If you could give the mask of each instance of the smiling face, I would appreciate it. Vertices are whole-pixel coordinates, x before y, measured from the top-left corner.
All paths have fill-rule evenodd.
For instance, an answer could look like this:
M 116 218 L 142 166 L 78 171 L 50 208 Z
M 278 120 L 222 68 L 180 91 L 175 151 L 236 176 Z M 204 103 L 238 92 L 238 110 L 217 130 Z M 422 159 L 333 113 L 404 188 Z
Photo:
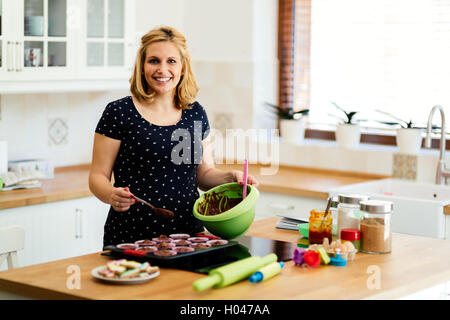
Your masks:
M 155 91 L 157 95 L 163 95 L 170 94 L 175 95 L 177 86 L 183 74 L 183 66 L 180 52 L 175 44 L 169 41 L 162 41 L 158 42 L 155 42 L 149 45 L 146 49 L 146 56 L 144 64 L 144 71 L 145 78 L 149 86 Z

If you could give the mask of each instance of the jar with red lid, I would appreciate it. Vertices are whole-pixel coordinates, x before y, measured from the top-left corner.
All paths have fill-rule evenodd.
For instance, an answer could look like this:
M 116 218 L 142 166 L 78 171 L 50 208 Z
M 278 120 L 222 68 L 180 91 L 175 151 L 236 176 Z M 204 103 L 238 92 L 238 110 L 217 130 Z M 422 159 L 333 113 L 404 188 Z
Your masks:
M 344 243 L 347 241 L 353 242 L 352 243 L 353 245 L 358 252 L 360 249 L 360 230 L 356 229 L 348 228 L 346 229 L 342 229 L 340 234 L 341 242 Z

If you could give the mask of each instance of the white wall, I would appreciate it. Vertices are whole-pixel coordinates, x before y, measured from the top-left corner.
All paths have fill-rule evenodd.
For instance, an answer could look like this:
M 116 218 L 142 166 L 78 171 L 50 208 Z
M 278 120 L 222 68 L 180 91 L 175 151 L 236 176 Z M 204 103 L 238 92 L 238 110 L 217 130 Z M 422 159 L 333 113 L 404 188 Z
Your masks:
M 142 35 L 151 29 L 160 25 L 169 25 L 182 31 L 184 23 L 184 8 L 186 0 L 166 0 L 162 1 L 154 0 L 136 0 L 136 34 Z

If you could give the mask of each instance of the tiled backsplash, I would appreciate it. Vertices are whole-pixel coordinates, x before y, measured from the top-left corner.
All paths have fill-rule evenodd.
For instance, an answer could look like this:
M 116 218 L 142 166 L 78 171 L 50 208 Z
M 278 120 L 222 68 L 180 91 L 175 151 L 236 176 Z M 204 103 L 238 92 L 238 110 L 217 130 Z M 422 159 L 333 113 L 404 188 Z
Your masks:
M 393 153 L 393 161 L 392 176 L 396 178 L 404 179 L 409 180 L 417 180 L 418 162 L 418 155 L 413 155 L 401 154 Z
M 127 94 L 127 92 L 103 92 L 99 93 L 64 93 L 44 94 L 2 95 L 2 108 L 3 116 L 0 122 L 0 140 L 8 140 L 8 160 L 31 159 L 35 158 L 52 160 L 55 166 L 62 166 L 86 163 L 91 161 L 93 137 L 96 124 L 103 110 L 108 102 Z

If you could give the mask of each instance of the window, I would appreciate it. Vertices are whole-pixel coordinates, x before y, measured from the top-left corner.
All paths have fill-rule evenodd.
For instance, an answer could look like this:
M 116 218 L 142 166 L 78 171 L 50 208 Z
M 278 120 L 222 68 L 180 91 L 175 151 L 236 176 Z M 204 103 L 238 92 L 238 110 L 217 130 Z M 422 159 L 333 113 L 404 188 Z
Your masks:
M 281 10 L 291 4 L 294 25 L 292 29 L 294 62 L 291 70 L 294 74 L 291 89 L 292 104 L 296 107 L 308 105 L 311 109 L 309 119 L 311 129 L 333 130 L 337 120 L 330 114 L 342 117 L 344 115 L 333 106 L 332 101 L 345 109 L 358 112 L 359 118 L 369 120 L 360 124 L 370 132 L 381 132 L 375 128 L 382 129 L 387 127 L 376 120 L 393 120 L 374 110 L 379 109 L 393 114 L 399 118 L 425 126 L 430 110 L 434 105 L 441 104 L 450 115 L 450 96 L 448 88 L 450 81 L 450 10 L 450 0 L 280 0 L 280 21 L 283 17 Z M 436 116 L 432 122 L 440 126 L 440 118 Z M 283 57 L 280 49 L 280 63 L 283 67 Z M 280 68 L 280 80 L 286 70 Z M 280 83 L 280 105 L 283 92 Z

